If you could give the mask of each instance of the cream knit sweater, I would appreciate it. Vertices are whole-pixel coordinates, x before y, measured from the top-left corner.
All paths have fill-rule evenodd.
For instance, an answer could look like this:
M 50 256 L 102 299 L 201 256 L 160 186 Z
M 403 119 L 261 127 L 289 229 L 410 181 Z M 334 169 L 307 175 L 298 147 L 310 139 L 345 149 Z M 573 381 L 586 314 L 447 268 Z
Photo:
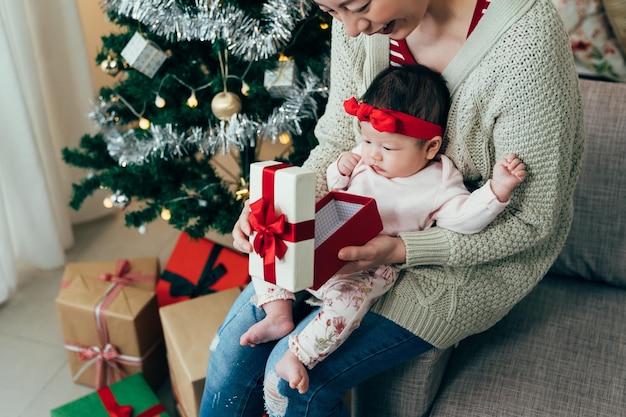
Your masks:
M 563 246 L 572 218 L 572 196 L 582 157 L 584 136 L 580 94 L 568 39 L 557 14 L 550 0 L 500 0 L 492 2 L 487 12 L 443 74 L 452 93 L 452 106 L 447 128 L 445 153 L 461 170 L 469 189 L 479 187 L 488 179 L 495 162 L 513 151 L 527 164 L 528 178 L 516 189 L 506 210 L 482 232 L 472 235 L 462 235 L 436 227 L 424 231 L 400 234 L 406 246 L 406 263 L 394 288 L 377 302 L 371 310 L 390 319 L 437 347 L 449 347 L 467 336 L 486 330 L 497 322 L 541 280 Z M 389 39 L 380 35 L 349 38 L 338 23 L 333 25 L 330 93 L 326 111 L 315 129 L 319 143 L 304 165 L 318 172 L 317 197 L 326 193 L 325 171 L 328 165 L 342 152 L 352 149 L 359 141 L 354 122 L 343 110 L 342 101 L 352 96 L 360 96 L 375 75 L 389 64 Z

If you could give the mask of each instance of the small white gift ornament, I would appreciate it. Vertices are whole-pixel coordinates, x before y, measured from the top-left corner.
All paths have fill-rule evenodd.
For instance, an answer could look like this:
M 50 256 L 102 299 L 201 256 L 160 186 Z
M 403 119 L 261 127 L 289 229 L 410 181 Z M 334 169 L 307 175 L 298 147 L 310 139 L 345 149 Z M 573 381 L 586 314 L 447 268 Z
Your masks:
M 297 74 L 295 62 L 293 59 L 281 55 L 277 64 L 273 69 L 265 70 L 264 77 L 264 86 L 272 98 L 286 98 L 290 90 L 291 90 L 295 87 Z
M 249 256 L 249 274 L 294 292 L 302 290 L 312 286 L 314 273 L 315 189 L 316 173 L 310 170 L 274 161 L 266 161 L 250 164 L 250 206 L 251 212 L 249 218 L 253 231 L 250 239 L 254 249 Z
M 121 52 L 122 57 L 134 68 L 150 78 L 154 78 L 153 77 L 167 58 L 167 55 L 154 43 L 144 38 L 140 33 L 136 32 L 128 43 Z

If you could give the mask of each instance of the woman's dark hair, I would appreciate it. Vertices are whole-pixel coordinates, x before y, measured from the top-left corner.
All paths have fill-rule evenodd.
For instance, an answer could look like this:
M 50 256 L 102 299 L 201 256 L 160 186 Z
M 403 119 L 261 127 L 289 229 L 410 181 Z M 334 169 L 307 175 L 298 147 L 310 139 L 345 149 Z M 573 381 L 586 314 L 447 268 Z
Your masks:
M 450 106 L 450 94 L 445 81 L 441 74 L 421 65 L 411 65 L 400 67 L 389 67 L 378 74 L 362 97 L 362 101 L 375 107 L 389 109 L 402 112 L 445 127 Z

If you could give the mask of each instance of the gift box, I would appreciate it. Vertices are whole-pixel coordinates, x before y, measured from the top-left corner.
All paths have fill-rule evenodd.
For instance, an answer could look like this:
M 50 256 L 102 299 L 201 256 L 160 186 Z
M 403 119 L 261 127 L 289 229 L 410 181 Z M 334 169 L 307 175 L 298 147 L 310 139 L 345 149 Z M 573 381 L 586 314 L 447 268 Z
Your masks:
M 315 173 L 310 170 L 273 161 L 251 163 L 250 170 L 250 214 L 249 219 L 253 232 L 250 239 L 254 249 L 249 255 L 249 271 L 251 276 L 258 277 L 294 292 L 310 287 L 313 283 L 314 230 L 315 206 Z
M 51 417 L 112 417 L 170 417 L 164 406 L 159 401 L 157 397 L 141 374 L 138 373 L 105 387 L 72 402 L 51 410 Z
M 144 38 L 140 33 L 136 32 L 128 43 L 121 52 L 122 57 L 134 68 L 150 78 L 154 76 L 163 63 L 167 59 L 167 55 L 153 43 Z
M 340 269 L 346 262 L 339 259 L 337 255 L 340 249 L 347 246 L 361 246 L 376 236 L 384 229 L 377 208 L 376 201 L 372 198 L 341 192 L 331 191 L 316 203 L 315 229 L 314 282 L 312 288 L 318 288 Z
M 297 69 L 294 60 L 282 56 L 275 68 L 265 70 L 264 75 L 264 86 L 272 98 L 287 98 L 291 90 L 292 92 L 296 85 Z
M 99 388 L 127 376 L 141 372 L 153 387 L 158 386 L 167 375 L 165 348 L 154 287 L 158 271 L 158 258 L 144 258 L 140 259 L 95 262 L 70 263 L 66 265 L 60 291 L 56 299 L 56 305 L 60 320 L 71 373 L 75 382 Z
M 314 203 L 315 174 L 308 170 L 271 161 L 251 163 L 250 176 L 250 222 L 254 232 L 250 238 L 255 250 L 249 257 L 250 275 L 261 278 L 294 292 L 309 288 L 317 289 L 346 263 L 337 257 L 338 250 L 347 246 L 363 245 L 382 231 L 383 227 L 374 199 L 343 192 L 330 192 L 319 201 Z
M 193 239 L 186 233 L 182 232 L 157 283 L 156 290 L 158 302 L 160 307 L 219 291 L 246 285 L 249 281 L 247 256 L 205 238 Z
M 234 288 L 183 302 L 165 306 L 159 310 L 163 328 L 167 350 L 172 389 L 180 412 L 183 417 L 197 417 L 204 387 L 206 369 L 210 353 L 209 347 L 213 338 L 231 306 L 240 293 L 240 289 Z

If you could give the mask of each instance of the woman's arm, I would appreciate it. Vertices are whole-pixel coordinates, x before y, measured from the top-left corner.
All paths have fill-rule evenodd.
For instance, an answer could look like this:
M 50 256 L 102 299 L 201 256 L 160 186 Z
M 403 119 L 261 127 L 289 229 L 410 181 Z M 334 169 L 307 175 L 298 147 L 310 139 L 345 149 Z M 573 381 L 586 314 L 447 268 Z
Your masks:
M 349 151 L 356 146 L 358 134 L 353 117 L 347 115 L 343 107 L 343 101 L 352 96 L 358 96 L 361 83 L 364 59 L 363 36 L 351 38 L 345 34 L 341 23 L 333 19 L 332 27 L 330 77 L 329 97 L 324 114 L 316 124 L 315 133 L 319 143 L 311 152 L 303 166 L 313 170 L 318 173 L 316 191 L 316 195 L 318 199 L 327 193 L 326 174 L 327 167 L 337 159 L 341 153 Z

